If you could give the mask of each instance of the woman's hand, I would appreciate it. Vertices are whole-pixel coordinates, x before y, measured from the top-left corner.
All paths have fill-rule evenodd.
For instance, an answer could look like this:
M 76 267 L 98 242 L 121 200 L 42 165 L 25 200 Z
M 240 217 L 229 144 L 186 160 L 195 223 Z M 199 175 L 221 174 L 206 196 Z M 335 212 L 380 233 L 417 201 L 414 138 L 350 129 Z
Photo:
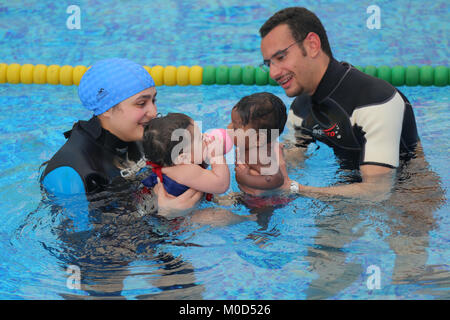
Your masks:
M 167 218 L 173 218 L 186 215 L 189 209 L 193 208 L 202 197 L 203 193 L 193 189 L 189 189 L 181 195 L 175 198 L 170 196 L 166 191 L 163 185 L 158 178 L 158 183 L 154 186 L 153 191 L 156 193 L 158 201 L 158 214 Z

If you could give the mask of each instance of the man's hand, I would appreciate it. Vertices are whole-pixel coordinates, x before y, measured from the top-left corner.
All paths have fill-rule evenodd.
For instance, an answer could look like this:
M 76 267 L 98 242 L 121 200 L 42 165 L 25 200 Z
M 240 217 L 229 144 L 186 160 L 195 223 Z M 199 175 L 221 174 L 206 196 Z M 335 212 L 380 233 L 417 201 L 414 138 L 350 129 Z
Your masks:
M 362 182 L 328 187 L 314 187 L 299 185 L 298 193 L 319 198 L 323 198 L 339 196 L 347 198 L 355 198 L 376 201 L 382 201 L 388 198 L 393 187 L 395 170 L 390 168 L 376 165 L 362 165 L 360 168 L 362 178 Z
M 158 201 L 158 215 L 160 215 L 170 219 L 173 218 L 186 215 L 189 209 L 193 208 L 202 197 L 203 193 L 193 189 L 189 189 L 181 195 L 175 198 L 170 196 L 166 191 L 162 183 L 161 184 L 158 177 L 158 183 L 154 186 L 153 191 L 156 193 Z

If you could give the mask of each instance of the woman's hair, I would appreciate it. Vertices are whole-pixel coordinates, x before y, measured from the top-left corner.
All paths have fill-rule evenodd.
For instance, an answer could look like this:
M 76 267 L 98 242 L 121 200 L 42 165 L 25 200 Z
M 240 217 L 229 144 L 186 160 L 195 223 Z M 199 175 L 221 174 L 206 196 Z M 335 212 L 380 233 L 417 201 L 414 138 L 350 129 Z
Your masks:
M 278 97 L 268 92 L 262 92 L 260 93 L 256 93 L 242 98 L 233 108 L 238 114 L 241 119 L 243 127 L 248 124 L 255 130 L 263 129 L 267 129 L 267 143 L 272 142 L 271 129 L 279 129 L 279 136 L 283 132 L 287 118 L 286 107 L 282 100 Z
M 322 50 L 331 58 L 333 57 L 326 32 L 319 18 L 314 13 L 303 7 L 290 7 L 278 11 L 263 24 L 259 31 L 262 38 L 263 38 L 278 25 L 284 24 L 288 25 L 294 39 L 299 42 L 305 39 L 309 32 L 314 32 L 319 36 Z
M 170 166 L 174 165 L 171 155 L 173 148 L 181 142 L 186 142 L 186 136 L 177 135 L 173 138 L 172 135 L 176 129 L 187 129 L 192 123 L 192 119 L 187 115 L 180 113 L 170 113 L 165 116 L 151 119 L 144 129 L 143 141 L 144 153 L 147 159 L 148 160 L 162 166 Z M 190 135 L 190 131 L 185 133 Z

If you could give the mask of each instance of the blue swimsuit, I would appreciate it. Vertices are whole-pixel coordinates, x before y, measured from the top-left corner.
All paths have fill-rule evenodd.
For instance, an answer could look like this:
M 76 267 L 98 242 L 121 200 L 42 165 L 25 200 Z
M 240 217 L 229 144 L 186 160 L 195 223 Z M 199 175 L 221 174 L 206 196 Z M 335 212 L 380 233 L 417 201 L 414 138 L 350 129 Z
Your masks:
M 147 161 L 147 165 L 151 166 L 153 171 L 151 175 L 142 181 L 143 185 L 148 188 L 152 188 L 158 183 L 157 178 L 159 177 L 164 186 L 165 190 L 170 194 L 177 197 L 182 194 L 190 188 L 179 183 L 162 173 L 162 167 L 154 163 Z M 212 194 L 206 192 L 206 200 L 211 201 L 213 196 Z
M 162 174 L 163 178 L 162 182 L 166 191 L 170 194 L 174 196 L 178 196 L 182 194 L 190 188 L 186 186 L 181 184 L 170 178 L 164 174 Z M 142 184 L 149 188 L 153 188 L 157 183 L 157 174 L 153 171 L 152 174 L 142 181 Z

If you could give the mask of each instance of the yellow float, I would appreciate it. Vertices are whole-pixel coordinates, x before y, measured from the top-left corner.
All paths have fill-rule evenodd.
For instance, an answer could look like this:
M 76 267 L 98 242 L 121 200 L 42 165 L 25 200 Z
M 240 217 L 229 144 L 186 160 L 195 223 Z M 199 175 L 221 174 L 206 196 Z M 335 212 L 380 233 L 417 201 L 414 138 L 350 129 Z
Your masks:
M 47 81 L 47 66 L 42 64 L 39 64 L 35 66 L 33 72 L 33 83 L 38 84 L 45 84 Z
M 203 72 L 203 68 L 200 66 L 192 66 L 189 71 L 189 76 L 190 84 L 193 85 L 201 85 L 202 83 L 203 77 L 202 79 Z
M 143 67 L 150 75 L 151 73 L 151 67 L 144 65 Z
M 7 67 L 6 79 L 7 77 L 7 82 L 12 84 L 16 84 L 20 83 L 20 73 L 21 67 L 19 64 L 15 63 L 11 64 Z
M 87 70 L 87 68 L 86 67 L 82 65 L 77 65 L 73 70 L 73 84 L 78 85 L 79 85 L 80 82 L 82 77 Z
M 164 67 L 159 65 L 151 68 L 151 70 L 150 74 L 154 81 L 156 86 L 162 86 L 164 83 Z
M 47 83 L 57 85 L 55 84 L 59 84 L 60 68 L 60 66 L 58 65 L 50 65 L 49 67 L 48 65 L 46 77 L 47 77 Z
M 175 86 L 177 83 L 177 68 L 174 66 L 168 66 L 164 68 L 164 85 L 171 86 Z
M 190 84 L 189 77 L 189 67 L 185 66 L 179 66 L 177 69 L 177 74 L 176 72 L 177 79 L 176 83 L 180 86 L 186 86 Z
M 7 75 L 7 69 L 8 65 L 4 63 L 0 63 L 0 83 L 5 83 L 7 80 L 6 73 Z
M 25 84 L 29 84 L 33 83 L 33 77 L 34 65 L 30 64 L 23 64 L 20 71 L 20 79 L 21 83 Z
M 61 85 L 65 85 L 68 86 L 73 85 L 73 67 L 69 65 L 66 65 L 62 67 L 61 66 L 60 71 L 59 77 Z

